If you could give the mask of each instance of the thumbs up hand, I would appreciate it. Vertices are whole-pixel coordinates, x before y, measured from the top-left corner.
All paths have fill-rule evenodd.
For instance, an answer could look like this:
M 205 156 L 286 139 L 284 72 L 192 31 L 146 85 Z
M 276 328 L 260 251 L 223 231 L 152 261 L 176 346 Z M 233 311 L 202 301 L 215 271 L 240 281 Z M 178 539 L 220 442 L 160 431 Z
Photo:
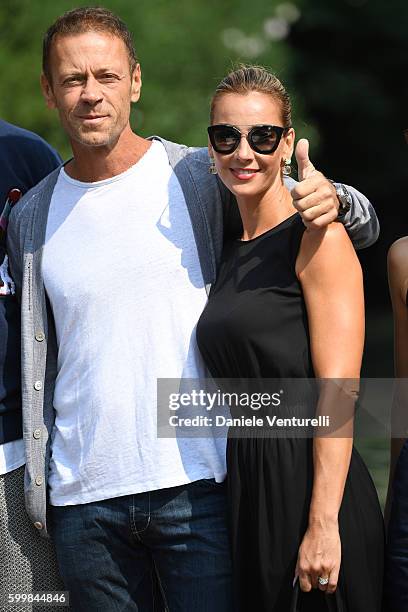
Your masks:
M 321 229 L 336 219 L 338 215 L 339 202 L 337 196 L 334 186 L 324 176 L 321 172 L 317 171 L 309 158 L 309 143 L 307 139 L 302 139 L 297 143 L 295 154 L 298 167 L 298 174 L 299 182 L 291 191 L 294 207 L 298 210 L 302 217 L 303 221 L 307 228 L 314 229 Z
M 315 168 L 309 158 L 309 141 L 306 139 L 300 139 L 297 144 L 295 151 L 295 153 L 298 169 L 298 176 L 300 182 L 312 176 L 315 171 Z

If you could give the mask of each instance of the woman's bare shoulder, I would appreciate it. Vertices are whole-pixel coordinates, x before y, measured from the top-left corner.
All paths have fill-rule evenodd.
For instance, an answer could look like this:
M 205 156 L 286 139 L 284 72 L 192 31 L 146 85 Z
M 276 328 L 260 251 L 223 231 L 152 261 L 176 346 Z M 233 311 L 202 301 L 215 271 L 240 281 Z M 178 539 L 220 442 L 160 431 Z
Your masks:
M 394 308 L 403 308 L 406 302 L 408 287 L 408 236 L 406 236 L 393 243 L 389 249 L 387 261 L 388 267 L 388 274 L 391 296 Z
M 396 271 L 404 272 L 408 272 L 408 236 L 399 239 L 392 244 L 388 252 L 388 263 L 391 268 Z
M 303 237 L 297 263 L 297 271 L 300 275 L 307 269 L 319 273 L 323 270 L 331 271 L 335 270 L 340 266 L 344 266 L 345 261 L 349 263 L 355 259 L 357 260 L 353 246 L 343 225 L 335 222 L 320 230 L 306 230 Z

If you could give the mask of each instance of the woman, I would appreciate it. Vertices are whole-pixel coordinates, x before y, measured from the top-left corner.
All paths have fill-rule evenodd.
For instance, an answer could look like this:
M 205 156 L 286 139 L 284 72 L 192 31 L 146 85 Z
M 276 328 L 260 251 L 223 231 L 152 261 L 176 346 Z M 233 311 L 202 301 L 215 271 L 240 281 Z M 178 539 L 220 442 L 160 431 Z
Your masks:
M 408 608 L 408 441 L 404 435 L 408 431 L 407 404 L 408 397 L 406 380 L 399 380 L 393 410 L 393 435 L 398 436 L 391 439 L 391 462 L 389 488 L 387 500 L 387 514 L 389 518 L 387 550 L 386 592 L 390 612 L 405 612 Z M 398 379 L 408 379 L 408 238 L 404 237 L 393 244 L 388 254 L 388 274 L 394 319 L 395 369 L 395 374 Z
M 290 100 L 278 79 L 260 67 L 243 67 L 229 74 L 219 85 L 212 102 L 209 151 L 219 177 L 236 197 L 243 226 L 242 237 L 225 245 L 219 276 L 197 327 L 198 343 L 212 375 L 218 378 L 245 378 L 258 379 L 261 388 L 266 378 L 358 379 L 364 340 L 364 315 L 362 274 L 355 252 L 342 225 L 335 222 L 323 230 L 306 231 L 299 215 L 294 212 L 291 195 L 284 185 L 283 172 L 287 173 L 296 135 L 291 127 Z M 298 609 L 316 612 L 327 610 L 327 595 L 337 591 L 336 600 L 348 612 L 380 611 L 382 591 L 383 541 L 382 517 L 374 485 L 358 453 L 352 448 L 352 437 L 272 438 L 249 429 L 237 437 L 229 436 L 227 454 L 232 549 L 237 606 L 244 612 L 286 612 L 292 606 L 294 578 L 298 579 L 301 591 Z M 332 410 L 327 391 L 320 395 L 317 410 L 323 415 Z

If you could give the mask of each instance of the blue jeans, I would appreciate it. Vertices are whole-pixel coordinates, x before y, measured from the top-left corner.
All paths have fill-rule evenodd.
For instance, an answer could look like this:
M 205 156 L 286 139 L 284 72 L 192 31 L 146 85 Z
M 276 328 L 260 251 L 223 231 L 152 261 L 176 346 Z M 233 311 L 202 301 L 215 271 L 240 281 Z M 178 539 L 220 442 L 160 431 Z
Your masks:
M 406 441 L 401 451 L 395 470 L 393 486 L 393 498 L 388 531 L 386 567 L 385 590 L 387 597 L 387 612 L 406 612 L 408 608 L 408 441 Z
M 200 480 L 186 485 L 80 505 L 51 508 L 52 529 L 60 571 L 66 587 L 70 592 L 70 604 L 75 611 L 132 612 L 154 612 L 165 609 L 171 612 L 232 612 L 231 562 L 227 527 L 226 488 L 224 483 L 218 484 L 213 480 Z

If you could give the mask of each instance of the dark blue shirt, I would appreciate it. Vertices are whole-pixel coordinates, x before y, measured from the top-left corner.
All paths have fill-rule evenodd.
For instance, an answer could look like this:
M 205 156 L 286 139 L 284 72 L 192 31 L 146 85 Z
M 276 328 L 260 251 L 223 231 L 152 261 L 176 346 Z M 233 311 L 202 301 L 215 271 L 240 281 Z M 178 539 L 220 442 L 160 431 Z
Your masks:
M 51 146 L 38 136 L 33 133 L 0 120 L 0 213 L 4 206 L 11 189 L 17 188 L 24 194 L 61 163 L 60 158 Z M 20 387 L 20 316 L 18 304 L 14 295 L 0 295 L 0 444 L 22 438 L 21 396 Z M 4 261 L 4 250 L 0 248 L 0 266 Z

